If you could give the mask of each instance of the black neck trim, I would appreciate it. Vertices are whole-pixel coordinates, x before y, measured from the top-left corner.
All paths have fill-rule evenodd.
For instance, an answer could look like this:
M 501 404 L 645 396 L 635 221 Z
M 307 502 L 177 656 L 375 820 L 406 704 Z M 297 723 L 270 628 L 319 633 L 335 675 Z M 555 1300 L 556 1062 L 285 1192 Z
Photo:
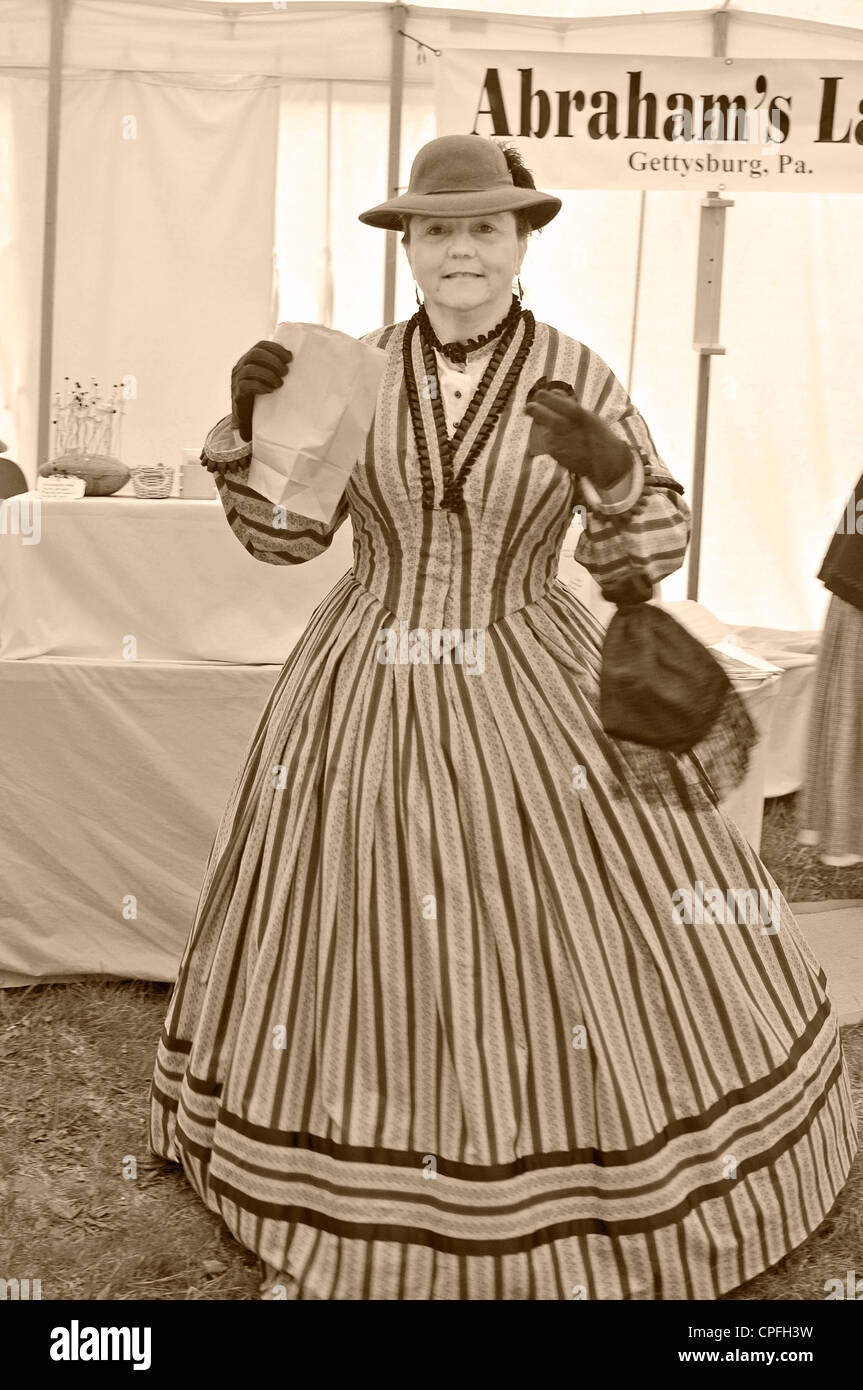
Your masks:
M 511 305 L 507 313 L 499 323 L 487 333 L 479 337 L 446 344 L 441 343 L 432 327 L 424 304 L 419 307 L 415 317 L 423 337 L 426 342 L 450 361 L 459 365 L 464 364 L 469 353 L 483 347 L 515 325 L 521 315 L 522 309 L 521 301 L 513 293 Z

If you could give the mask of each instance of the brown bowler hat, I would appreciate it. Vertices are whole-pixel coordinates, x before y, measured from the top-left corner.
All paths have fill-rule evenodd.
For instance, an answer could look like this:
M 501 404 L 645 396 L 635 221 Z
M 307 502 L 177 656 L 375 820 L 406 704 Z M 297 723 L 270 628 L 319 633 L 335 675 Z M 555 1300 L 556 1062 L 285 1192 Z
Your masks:
M 470 134 L 438 137 L 422 147 L 413 161 L 408 191 L 360 214 L 359 220 L 368 225 L 391 230 L 402 230 L 401 214 L 455 216 L 508 211 L 526 213 L 534 229 L 546 224 L 561 210 L 561 200 L 553 195 L 514 185 L 504 154 L 499 146 L 487 138 Z

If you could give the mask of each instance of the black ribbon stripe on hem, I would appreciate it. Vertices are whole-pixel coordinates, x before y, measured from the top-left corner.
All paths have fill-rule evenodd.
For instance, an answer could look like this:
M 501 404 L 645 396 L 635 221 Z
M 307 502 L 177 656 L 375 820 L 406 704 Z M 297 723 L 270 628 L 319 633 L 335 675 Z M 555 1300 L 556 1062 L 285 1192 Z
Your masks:
M 716 1140 L 712 1149 L 680 1157 L 672 1168 L 664 1168 L 659 1177 L 631 1182 L 625 1187 L 609 1189 L 572 1175 L 563 1187 L 534 1191 L 508 1201 L 499 1200 L 492 1209 L 486 1203 L 474 1205 L 464 1200 L 449 1201 L 438 1197 L 430 1189 L 422 1189 L 423 1196 L 386 1188 L 383 1175 L 378 1186 L 361 1186 L 355 1182 L 339 1181 L 307 1171 L 288 1172 L 248 1160 L 219 1144 L 213 1146 L 212 1153 L 235 1169 L 277 1184 L 300 1184 L 316 1188 L 337 1197 L 398 1202 L 402 1200 L 420 1203 L 443 1213 L 462 1214 L 481 1219 L 491 1214 L 497 1217 L 525 1213 L 536 1206 L 563 1201 L 594 1200 L 609 1204 L 630 1203 L 661 1191 L 692 1169 L 716 1164 L 744 1137 L 776 1125 L 785 1113 L 796 1104 L 796 1100 L 787 1102 L 767 1120 L 760 1119 Z M 842 1073 L 841 1057 L 833 1066 L 826 1089 L 830 1089 Z M 810 1119 L 823 1099 L 820 1091 L 810 1105 L 808 1113 Z M 563 1173 L 571 1173 L 576 1165 L 566 1161 L 559 1166 Z M 418 1164 L 411 1164 L 408 1172 L 421 1175 L 422 1169 Z M 438 1177 L 455 1177 L 438 1166 Z M 181 1145 L 186 1137 L 182 1127 L 178 1127 Z M 817 1074 L 812 1080 L 812 1085 L 821 1084 Z M 581 1167 L 597 1167 L 589 1163 Z
M 422 1169 L 410 1169 L 421 1185 L 408 1192 L 405 1187 L 367 1186 L 357 1183 L 343 1183 L 309 1172 L 273 1172 L 216 1148 L 212 1155 L 228 1162 L 232 1169 L 271 1181 L 275 1186 L 312 1188 L 338 1200 L 402 1204 L 410 1211 L 436 1213 L 444 1219 L 448 1216 L 460 1216 L 472 1220 L 535 1219 L 536 1210 L 565 1202 L 595 1202 L 609 1208 L 642 1204 L 651 1195 L 661 1194 L 676 1181 L 679 1188 L 689 1169 L 710 1167 L 716 1172 L 729 1144 L 737 1144 L 739 1133 L 730 1139 L 719 1141 L 711 1153 L 690 1156 L 651 1181 L 611 1191 L 573 1178 L 553 1190 L 534 1191 L 512 1201 L 496 1201 L 493 1206 L 443 1198 L 422 1182 Z M 800 1138 L 824 1104 L 824 1090 L 820 1090 L 793 1135 Z M 762 1151 L 738 1163 L 738 1172 L 760 1168 L 764 1162 Z M 842 1062 L 836 1062 L 826 1090 L 835 1086 L 842 1072 Z M 176 1145 L 200 1152 L 200 1145 L 186 1144 L 186 1136 L 179 1128 Z M 771 1153 L 788 1145 L 789 1138 L 786 1132 L 774 1143 Z M 739 1176 L 723 1180 L 725 1194 L 739 1182 Z M 750 1125 L 749 1130 L 760 1129 L 760 1125 Z
M 674 1120 L 643 1143 L 628 1149 L 610 1150 L 582 1149 L 525 1155 L 514 1161 L 485 1165 L 471 1164 L 436 1156 L 438 1172 L 458 1179 L 499 1181 L 528 1172 L 574 1164 L 592 1164 L 604 1167 L 622 1167 L 654 1157 L 673 1140 L 708 1129 L 723 1115 L 735 1107 L 758 1099 L 793 1074 L 802 1058 L 809 1050 L 831 1015 L 831 1003 L 825 998 L 784 1061 L 772 1072 L 719 1098 L 705 1111 L 698 1115 Z M 346 1144 L 306 1132 L 286 1131 L 254 1124 L 223 1109 L 215 1122 L 253 1141 L 281 1148 L 302 1148 L 344 1161 L 411 1168 L 422 1164 L 423 1153 Z M 207 1095 L 206 1083 L 198 1082 L 191 1089 Z
M 191 1040 L 183 1038 L 178 1035 L 168 1031 L 167 1025 L 163 1025 L 160 1034 L 160 1041 L 166 1048 L 175 1053 L 191 1054 L 193 1044 Z
M 737 1178 L 715 1180 L 699 1185 L 673 1206 L 647 1216 L 616 1218 L 609 1216 L 576 1218 L 542 1227 L 519 1236 L 493 1238 L 454 1237 L 426 1228 L 377 1222 L 353 1222 L 334 1217 L 304 1205 L 267 1202 L 252 1197 L 221 1178 L 211 1175 L 208 1184 L 211 1193 L 258 1217 L 286 1223 L 299 1223 L 347 1239 L 426 1245 L 444 1253 L 498 1256 L 522 1252 L 563 1239 L 593 1234 L 619 1237 L 657 1231 L 684 1220 L 688 1214 L 715 1198 L 728 1198 L 743 1179 L 775 1163 L 801 1140 L 811 1127 L 814 1117 L 827 1104 L 830 1092 L 843 1072 L 841 1058 L 834 1068 L 828 1085 L 819 1096 L 808 1114 L 793 1131 L 783 1136 L 768 1149 L 737 1164 Z M 484 1210 L 477 1215 L 493 1219 L 494 1214 Z M 469 1215 L 464 1208 L 459 1208 L 460 1214 Z

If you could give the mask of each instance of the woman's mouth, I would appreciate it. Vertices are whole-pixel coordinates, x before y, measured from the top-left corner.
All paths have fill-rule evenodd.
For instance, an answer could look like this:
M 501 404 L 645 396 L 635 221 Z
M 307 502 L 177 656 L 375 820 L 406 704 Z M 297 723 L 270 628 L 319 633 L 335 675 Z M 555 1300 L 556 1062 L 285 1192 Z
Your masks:
M 481 273 L 473 272 L 452 272 L 447 274 L 442 278 L 483 278 Z

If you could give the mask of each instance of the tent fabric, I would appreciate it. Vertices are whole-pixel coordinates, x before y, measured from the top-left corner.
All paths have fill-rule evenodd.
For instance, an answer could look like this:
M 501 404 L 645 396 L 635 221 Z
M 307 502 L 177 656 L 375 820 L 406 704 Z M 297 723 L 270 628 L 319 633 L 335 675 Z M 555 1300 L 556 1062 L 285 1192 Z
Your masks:
M 357 222 L 357 211 L 386 196 L 391 18 L 388 6 L 355 4 L 226 7 L 69 0 L 65 42 L 53 371 L 55 388 L 64 377 L 135 378 L 122 432 L 125 463 L 178 462 L 225 410 L 230 365 L 281 318 L 323 322 L 357 336 L 380 326 L 385 235 Z M 721 339 L 727 354 L 713 358 L 699 599 L 730 623 L 812 629 L 822 622 L 828 596 L 815 576 L 848 490 L 856 478 L 863 405 L 858 391 L 862 195 L 742 194 L 727 213 Z M 564 202 L 560 216 L 531 242 L 522 277 L 528 308 L 599 352 L 631 390 L 671 470 L 691 495 L 697 357 L 691 346 L 700 194 L 558 191 Z M 7 330 L 0 348 L 0 432 L 32 483 L 35 475 L 49 4 L 44 0 L 0 0 L 0 280 Z M 664 4 L 660 14 L 623 15 L 616 4 L 569 5 L 565 19 L 543 4 L 531 15 L 409 6 L 405 31 L 432 47 L 547 48 L 571 51 L 711 54 L 714 6 Z M 861 58 L 863 37 L 842 0 L 824 0 L 817 17 L 835 28 L 807 24 L 790 3 L 778 19 L 729 8 L 728 54 L 740 56 Z M 400 184 L 406 186 L 413 154 L 435 131 L 431 55 L 407 39 Z M 408 317 L 416 307 L 410 270 L 400 250 L 395 317 Z M 665 599 L 685 597 L 684 570 L 663 584 Z M 138 139 L 122 139 L 122 122 L 136 116 Z M 639 221 L 643 206 L 644 234 L 639 274 Z
M 47 79 L 42 73 L 8 70 L 0 73 L 0 306 L 4 329 L 0 336 L 0 435 L 32 486 L 37 449 L 42 259 L 45 198 L 45 152 L 47 128 Z
M 358 338 L 381 325 L 386 236 L 359 223 L 358 212 L 373 203 L 376 190 L 386 187 L 389 113 L 389 90 L 379 84 L 354 82 L 311 83 L 287 82 L 281 84 L 276 255 L 279 286 L 279 320 L 326 323 Z M 406 185 L 413 153 L 436 134 L 430 89 L 410 87 L 405 89 L 402 128 L 403 165 L 401 178 Z M 406 259 L 399 251 L 397 317 L 409 317 L 416 309 L 413 282 Z M 268 336 L 270 325 L 262 325 L 262 336 Z
M 123 429 L 129 436 L 128 465 L 161 462 L 179 465 L 181 448 L 200 446 L 201 424 L 212 424 L 230 408 L 229 380 L 224 367 L 238 356 L 237 343 L 251 345 L 276 314 L 272 262 L 279 88 L 272 78 L 229 77 L 192 79 L 164 73 L 73 72 L 65 79 L 55 311 L 54 378 L 59 386 L 66 375 L 110 383 L 122 376 L 128 394 Z

